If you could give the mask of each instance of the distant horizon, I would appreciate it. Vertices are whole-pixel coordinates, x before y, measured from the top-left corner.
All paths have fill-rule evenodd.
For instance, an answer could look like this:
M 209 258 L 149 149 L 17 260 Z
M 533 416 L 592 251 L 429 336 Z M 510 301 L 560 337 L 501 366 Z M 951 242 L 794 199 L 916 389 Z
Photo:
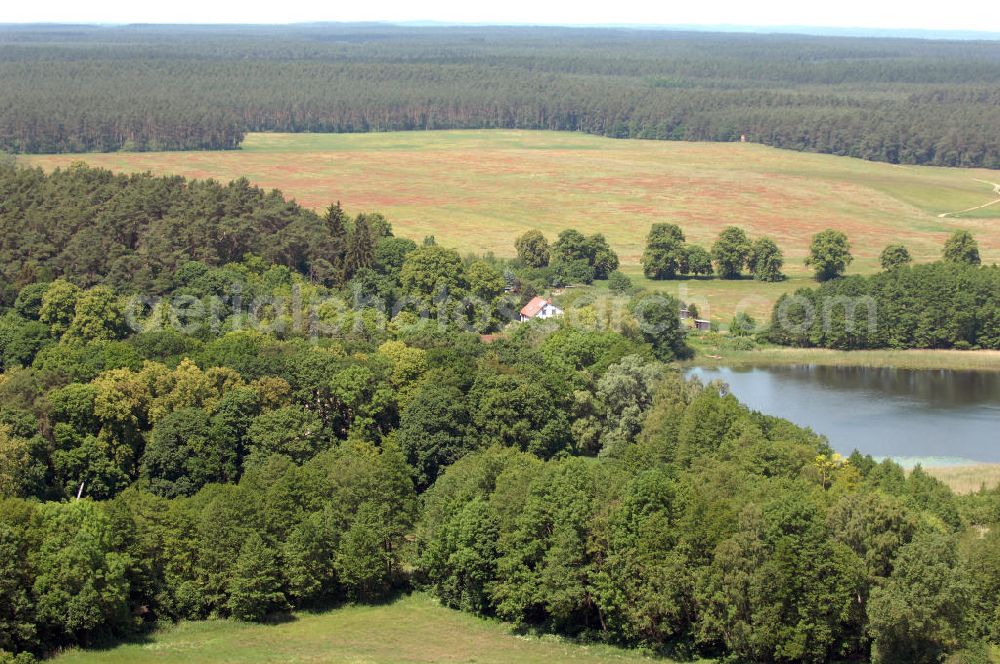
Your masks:
M 87 4 L 71 0 L 51 0 L 45 3 L 12 3 L 0 10 L 0 24 L 165 25 L 289 25 L 329 23 L 369 23 L 399 25 L 634 28 L 645 29 L 680 29 L 732 32 L 806 32 L 867 33 L 956 34 L 1000 36 L 1000 11 L 993 0 L 953 0 L 946 6 L 905 2 L 901 0 L 840 0 L 836 3 L 802 3 L 795 0 L 759 0 L 753 4 L 740 0 L 714 0 L 704 3 L 649 3 L 645 0 L 623 0 L 610 4 L 580 4 L 562 0 L 509 0 L 503 3 L 470 3 L 459 0 L 425 0 L 419 4 L 403 0 L 383 0 L 378 3 L 342 3 L 321 7 L 311 0 L 290 0 L 277 4 L 248 4 L 231 0 L 217 0 L 211 4 L 195 0 L 176 0 L 168 4 L 139 4 L 122 0 L 93 0 Z
M 1000 30 L 978 30 L 953 28 L 935 29 L 929 28 L 838 26 L 795 24 L 755 25 L 751 24 L 710 23 L 551 23 L 425 20 L 366 20 L 344 21 L 313 20 L 282 22 L 248 22 L 110 21 L 8 21 L 0 20 L 0 28 L 14 28 L 37 27 L 45 28 L 74 27 L 109 28 L 176 27 L 180 28 L 247 27 L 256 28 L 279 27 L 285 28 L 335 26 L 347 27 L 378 26 L 410 28 L 547 28 L 693 32 L 745 34 L 774 34 L 858 38 L 894 38 L 960 40 L 1000 40 Z

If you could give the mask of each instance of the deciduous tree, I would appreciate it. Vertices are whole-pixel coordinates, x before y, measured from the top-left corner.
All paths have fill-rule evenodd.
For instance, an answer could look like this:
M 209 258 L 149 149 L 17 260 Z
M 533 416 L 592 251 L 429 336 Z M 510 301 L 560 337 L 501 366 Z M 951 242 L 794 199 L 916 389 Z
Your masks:
M 723 279 L 734 279 L 739 277 L 742 271 L 746 266 L 751 250 L 751 244 L 745 232 L 740 228 L 733 226 L 729 226 L 722 231 L 712 247 L 712 257 L 715 263 L 717 272 Z
M 839 231 L 828 229 L 817 234 L 813 237 L 810 248 L 810 254 L 804 262 L 815 270 L 815 276 L 818 281 L 826 281 L 843 275 L 848 265 L 854 260 L 850 252 L 851 247 L 846 235 Z

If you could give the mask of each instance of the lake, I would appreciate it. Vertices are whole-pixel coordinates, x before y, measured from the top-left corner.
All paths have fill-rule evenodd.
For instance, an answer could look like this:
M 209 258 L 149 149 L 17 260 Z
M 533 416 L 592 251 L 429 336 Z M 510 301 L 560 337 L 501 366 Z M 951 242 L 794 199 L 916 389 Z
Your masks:
M 836 451 L 847 455 L 855 449 L 877 457 L 891 457 L 903 464 L 942 465 L 973 462 L 1000 462 L 1000 372 L 906 370 L 902 369 L 795 365 L 746 368 L 696 368 L 689 370 L 688 376 L 697 376 L 704 382 L 722 379 L 739 400 L 754 410 L 782 417 L 826 436 Z

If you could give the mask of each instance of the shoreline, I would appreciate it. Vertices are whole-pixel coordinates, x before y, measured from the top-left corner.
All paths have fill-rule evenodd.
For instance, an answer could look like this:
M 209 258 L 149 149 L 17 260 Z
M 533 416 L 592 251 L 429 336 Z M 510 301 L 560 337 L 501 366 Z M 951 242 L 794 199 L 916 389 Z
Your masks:
M 827 349 L 764 346 L 751 350 L 737 350 L 729 348 L 726 337 L 709 338 L 705 335 L 692 335 L 688 341 L 695 350 L 695 357 L 678 364 L 683 369 L 695 368 L 742 367 L 747 368 L 780 365 L 803 365 L 882 368 L 936 371 L 981 371 L 1000 372 L 1000 351 L 988 350 L 945 350 L 931 349 L 893 350 L 889 349 L 844 351 Z M 931 464 L 921 464 L 923 470 L 948 485 L 955 494 L 967 494 L 976 492 L 984 485 L 989 488 L 1000 487 L 1000 463 L 970 460 L 966 463 L 934 463 L 934 459 L 927 459 Z M 906 472 L 911 472 L 913 465 L 907 465 Z
M 889 349 L 844 351 L 827 349 L 766 346 L 752 350 L 735 350 L 701 342 L 695 337 L 689 341 L 696 352 L 694 358 L 680 363 L 681 367 L 748 367 L 780 364 L 787 365 L 798 364 L 828 366 L 886 368 L 918 370 L 986 371 L 1000 372 L 1000 350 L 949 350 L 929 349 L 895 350 Z

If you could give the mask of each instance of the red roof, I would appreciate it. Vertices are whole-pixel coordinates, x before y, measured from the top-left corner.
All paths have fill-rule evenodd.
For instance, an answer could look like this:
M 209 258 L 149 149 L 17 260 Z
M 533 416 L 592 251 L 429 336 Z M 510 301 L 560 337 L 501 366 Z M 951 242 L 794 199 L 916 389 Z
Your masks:
M 547 300 L 541 297 L 535 297 L 530 301 L 521 309 L 520 313 L 523 317 L 532 318 L 538 314 L 548 302 Z

